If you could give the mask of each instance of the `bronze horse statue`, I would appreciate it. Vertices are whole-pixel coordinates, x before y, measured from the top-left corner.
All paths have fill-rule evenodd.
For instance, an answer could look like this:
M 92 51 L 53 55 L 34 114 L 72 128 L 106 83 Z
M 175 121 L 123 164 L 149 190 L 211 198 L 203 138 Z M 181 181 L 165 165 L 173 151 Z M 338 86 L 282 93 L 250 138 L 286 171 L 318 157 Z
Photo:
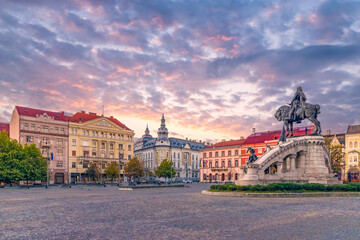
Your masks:
M 256 161 L 258 158 L 255 154 L 255 150 L 251 148 L 248 148 L 246 152 L 246 153 L 250 152 L 249 160 L 246 162 L 246 166 L 247 165 Z
M 284 105 L 279 108 L 278 109 L 275 114 L 275 118 L 279 121 L 283 121 L 286 128 L 287 135 L 285 136 L 293 136 L 293 122 L 295 122 L 300 123 L 302 120 L 307 119 L 314 124 L 316 128 L 314 133 L 312 134 L 316 135 L 320 135 L 321 133 L 321 128 L 320 123 L 317 119 L 318 114 L 320 114 L 320 106 L 317 104 L 311 104 L 303 102 L 301 105 L 296 111 L 293 117 L 291 116 L 290 115 L 291 106 L 287 105 Z

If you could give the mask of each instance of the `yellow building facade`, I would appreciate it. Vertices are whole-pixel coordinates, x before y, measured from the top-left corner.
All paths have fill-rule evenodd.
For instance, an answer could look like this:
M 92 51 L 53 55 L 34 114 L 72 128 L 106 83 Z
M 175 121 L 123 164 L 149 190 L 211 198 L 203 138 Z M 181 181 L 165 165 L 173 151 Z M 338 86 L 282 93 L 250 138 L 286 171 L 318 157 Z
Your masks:
M 346 140 L 345 149 L 345 180 L 352 181 L 356 180 L 357 182 L 360 178 L 359 160 L 360 146 L 360 125 L 349 125 L 346 133 L 345 142 Z
M 96 113 L 85 113 L 84 111 L 75 114 L 69 121 L 69 169 L 72 182 L 86 181 L 89 179 L 86 173 L 86 171 L 92 163 L 96 163 L 100 167 L 102 182 L 106 179 L 105 172 L 106 166 L 112 162 L 120 163 L 120 174 L 123 178 L 124 170 L 124 166 L 134 155 L 133 148 L 134 150 L 134 132 L 115 118 L 111 117 L 98 116 Z

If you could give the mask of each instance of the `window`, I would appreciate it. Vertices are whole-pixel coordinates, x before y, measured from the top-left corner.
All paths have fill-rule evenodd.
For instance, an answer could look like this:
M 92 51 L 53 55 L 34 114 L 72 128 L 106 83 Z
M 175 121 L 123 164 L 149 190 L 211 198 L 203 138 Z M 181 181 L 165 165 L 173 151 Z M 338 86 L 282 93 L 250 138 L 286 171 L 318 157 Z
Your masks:
M 238 167 L 238 160 L 235 160 L 235 167 Z
M 215 167 L 218 167 L 218 161 L 215 162 Z
M 31 130 L 34 131 L 35 131 L 35 124 L 31 124 Z
M 228 156 L 231 156 L 231 150 L 228 151 Z
M 107 133 L 104 133 L 104 138 L 107 138 Z
M 57 139 L 57 145 L 63 145 L 63 139 Z
M 357 162 L 358 160 L 357 156 L 354 156 L 354 160 L 352 161 Z
M 112 143 L 110 143 L 110 149 L 113 150 L 114 148 L 114 144 Z
M 122 150 L 123 148 L 123 144 L 119 144 L 119 150 Z
M 57 127 L 55 127 L 55 133 L 59 133 L 59 128 Z
M 28 143 L 32 143 L 33 141 L 33 136 L 26 136 L 26 142 Z
M 114 153 L 112 152 L 110 152 L 110 158 L 114 158 Z
M 209 158 L 213 157 L 212 156 L 212 152 L 209 153 Z
M 89 157 L 89 151 L 83 151 L 83 156 L 85 157 Z
M 62 161 L 57 161 L 56 167 L 63 167 L 63 165 Z
M 24 124 L 24 129 L 27 130 L 29 129 L 29 124 L 27 123 Z
M 72 146 L 76 146 L 76 139 L 72 139 Z
M 231 167 L 231 161 L 228 161 L 228 167 Z
M 215 152 L 215 157 L 218 157 L 218 152 Z
M 57 149 L 57 156 L 63 156 L 63 150 L 61 149 Z
M 107 143 L 103 142 L 101 144 L 101 149 L 105 149 L 106 144 Z
M 222 167 L 225 167 L 225 161 L 222 161 Z
M 353 148 L 353 143 L 351 142 L 350 141 L 349 148 Z
M 359 142 L 355 141 L 354 146 L 354 148 L 358 148 L 358 143 Z
M 96 151 L 94 149 L 92 152 L 92 157 L 96 157 Z
M 98 142 L 94 141 L 92 143 L 93 148 L 96 148 L 97 147 L 97 143 Z
M 83 163 L 83 168 L 88 168 L 88 163 L 83 162 L 85 163 Z
M 128 151 L 131 151 L 131 145 L 128 145 Z
M 82 135 L 85 135 L 85 130 L 82 130 Z
M 180 153 L 178 153 L 178 159 L 180 159 Z
M 212 168 L 212 161 L 209 162 L 209 167 Z
M 76 168 L 76 162 L 72 162 L 72 168 Z
M 235 156 L 238 156 L 238 150 L 235 150 Z
M 72 156 L 76 156 L 76 151 L 72 151 Z
M 47 126 L 43 126 L 42 129 L 43 132 L 48 132 L 49 131 L 49 127 Z
M 131 155 L 128 155 L 128 160 L 131 160 Z
M 262 153 L 262 151 L 263 153 L 262 148 L 258 148 L 258 153 Z
M 225 157 L 225 151 L 222 151 L 221 154 L 222 157 Z
M 42 138 L 42 143 L 45 144 L 50 144 L 50 142 L 49 138 L 45 137 Z

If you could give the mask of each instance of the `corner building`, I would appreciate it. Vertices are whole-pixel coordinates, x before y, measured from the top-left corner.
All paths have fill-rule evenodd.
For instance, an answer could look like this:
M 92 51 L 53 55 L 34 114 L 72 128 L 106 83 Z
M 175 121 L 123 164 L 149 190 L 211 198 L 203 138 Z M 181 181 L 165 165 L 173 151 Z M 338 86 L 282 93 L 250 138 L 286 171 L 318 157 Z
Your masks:
M 233 140 L 220 142 L 210 146 L 208 146 L 201 151 L 203 158 L 201 169 L 201 182 L 217 182 L 234 181 L 238 179 L 240 162 L 241 158 L 241 147 L 245 140 L 246 139 L 239 139 L 237 140 Z
M 360 125 L 349 125 L 345 136 L 345 180 L 350 181 L 360 181 L 359 155 L 360 153 Z
M 69 182 L 69 170 L 68 147 L 68 120 L 70 117 L 65 115 L 64 112 L 54 112 L 43 110 L 24 107 L 16 106 L 12 114 L 10 125 L 10 138 L 15 139 L 22 145 L 34 143 L 41 151 L 44 158 L 49 159 L 49 184 L 63 184 Z
M 133 140 L 134 136 L 134 132 L 114 117 L 108 117 L 100 116 L 95 113 L 82 111 L 75 114 L 69 119 L 69 156 L 71 180 L 72 182 L 83 181 L 87 180 L 86 170 L 90 165 L 92 163 L 97 163 L 101 171 L 103 179 L 105 179 L 104 175 L 107 164 L 114 162 L 120 163 L 120 174 L 123 178 L 124 170 L 123 166 L 133 157 L 133 149 L 134 145 Z
M 203 143 L 194 141 L 168 137 L 168 130 L 166 127 L 164 115 L 162 115 L 161 124 L 158 130 L 158 137 L 153 139 L 147 126 L 145 133 L 135 144 L 135 156 L 142 162 L 145 172 L 147 178 L 150 172 L 154 172 L 164 159 L 167 159 L 171 161 L 177 173 L 174 177 L 185 178 L 193 178 L 193 180 L 200 180 L 200 152 L 205 146 Z

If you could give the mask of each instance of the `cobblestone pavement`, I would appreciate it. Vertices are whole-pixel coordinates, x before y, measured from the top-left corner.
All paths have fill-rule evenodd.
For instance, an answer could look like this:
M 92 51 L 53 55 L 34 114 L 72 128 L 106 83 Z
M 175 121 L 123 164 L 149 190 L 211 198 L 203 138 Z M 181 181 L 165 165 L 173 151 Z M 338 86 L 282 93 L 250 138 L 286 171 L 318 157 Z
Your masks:
M 209 184 L 194 183 L 189 188 L 155 189 L 124 191 L 120 191 L 114 186 L 103 187 L 89 186 L 78 186 L 70 188 L 51 187 L 47 190 L 43 188 L 23 189 L 0 189 L 0 239 L 156 239 L 342 239 L 360 239 L 360 198 L 313 198 L 291 199 L 253 199 L 218 197 L 201 195 L 201 190 L 208 189 Z

